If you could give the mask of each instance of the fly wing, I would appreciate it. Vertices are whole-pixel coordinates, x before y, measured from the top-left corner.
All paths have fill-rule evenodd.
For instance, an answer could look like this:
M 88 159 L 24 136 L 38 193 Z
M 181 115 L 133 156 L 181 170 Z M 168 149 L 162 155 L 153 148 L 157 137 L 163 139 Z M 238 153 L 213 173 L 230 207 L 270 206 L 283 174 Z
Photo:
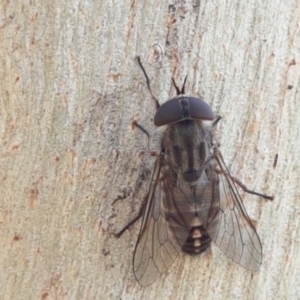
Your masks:
M 172 196 L 172 192 L 165 192 L 166 189 L 170 190 L 167 178 L 161 178 L 161 172 L 164 162 L 163 156 L 156 160 L 152 179 L 143 214 L 142 222 L 140 231 L 135 248 L 133 262 L 133 268 L 136 279 L 141 285 L 145 286 L 150 284 L 154 281 L 171 266 L 178 254 L 181 248 L 169 224 L 170 220 L 166 211 L 167 210 L 177 209 Z M 184 219 L 178 221 L 183 223 L 186 223 Z
M 230 259 L 244 267 L 251 270 L 258 270 L 261 264 L 262 258 L 262 246 L 260 240 L 252 223 L 248 216 L 235 184 L 225 164 L 221 153 L 216 149 L 213 158 L 219 170 L 214 171 L 213 180 L 213 188 L 211 208 L 207 219 L 206 228 L 208 233 L 216 244 Z

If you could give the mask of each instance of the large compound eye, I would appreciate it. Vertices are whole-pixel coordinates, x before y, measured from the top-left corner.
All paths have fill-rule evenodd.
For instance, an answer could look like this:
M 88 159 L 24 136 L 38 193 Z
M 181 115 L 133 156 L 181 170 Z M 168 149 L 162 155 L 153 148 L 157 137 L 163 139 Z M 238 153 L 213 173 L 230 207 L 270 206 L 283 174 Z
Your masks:
M 180 96 L 180 97 L 173 98 L 169 100 L 159 107 L 154 117 L 154 124 L 157 126 L 167 125 L 168 124 L 190 119 L 213 120 L 214 116 L 213 112 L 210 106 L 200 98 Z

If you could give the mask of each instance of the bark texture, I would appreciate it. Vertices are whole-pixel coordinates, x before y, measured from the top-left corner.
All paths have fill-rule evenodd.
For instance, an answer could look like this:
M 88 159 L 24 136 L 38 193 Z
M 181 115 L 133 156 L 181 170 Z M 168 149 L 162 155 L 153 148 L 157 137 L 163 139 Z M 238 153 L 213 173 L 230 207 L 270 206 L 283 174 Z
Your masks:
M 300 140 L 300 24 L 300 6 L 298 0 L 284 1 L 199 1 L 195 0 L 177 1 L 51 1 L 2 1 L 0 12 L 0 80 L 0 182 L 0 299 L 264 299 L 300 299 L 300 293 L 300 166 L 299 162 Z M 250 188 L 276 196 L 272 203 L 247 195 L 244 202 L 251 218 L 255 219 L 264 250 L 264 261 L 258 273 L 250 272 L 233 263 L 214 245 L 211 252 L 199 257 L 180 256 L 168 271 L 150 287 L 141 288 L 133 277 L 131 261 L 139 223 L 117 240 L 112 234 L 124 226 L 137 212 L 150 179 L 153 161 L 146 152 L 146 137 L 129 125 L 134 117 L 152 133 L 155 129 L 151 120 L 155 111 L 142 74 L 134 59 L 139 54 L 151 79 L 154 94 L 163 102 L 176 93 L 170 84 L 172 75 L 179 84 L 188 75 L 187 92 L 192 95 L 201 95 L 223 119 L 218 126 L 218 134 L 224 158 L 232 173 Z M 273 160 L 278 153 L 277 167 L 273 169 Z

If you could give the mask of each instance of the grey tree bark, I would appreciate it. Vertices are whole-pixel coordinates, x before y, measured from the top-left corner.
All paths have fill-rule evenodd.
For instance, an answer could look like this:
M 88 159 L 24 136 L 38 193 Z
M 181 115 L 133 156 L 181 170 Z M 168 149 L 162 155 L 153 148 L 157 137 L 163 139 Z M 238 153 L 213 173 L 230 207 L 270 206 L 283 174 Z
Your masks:
M 299 202 L 300 96 L 299 90 L 300 32 L 300 1 L 188 1 L 76 1 L 21 1 L 2 3 L 0 20 L 1 40 L 0 98 L 1 166 L 0 171 L 1 219 L 0 299 L 300 299 L 300 206 Z M 201 95 L 223 119 L 217 127 L 222 152 L 230 171 L 250 188 L 275 196 L 274 203 L 241 193 L 250 216 L 254 219 L 264 248 L 263 264 L 258 272 L 251 272 L 233 263 L 214 244 L 211 251 L 200 257 L 179 256 L 167 273 L 149 287 L 141 288 L 134 279 L 131 263 L 133 250 L 139 228 L 139 222 L 117 240 L 112 233 L 124 226 L 137 212 L 150 180 L 153 162 L 146 150 L 146 137 L 130 125 L 134 117 L 152 133 L 155 129 L 151 119 L 155 111 L 142 74 L 133 58 L 140 55 L 150 77 L 155 95 L 163 102 L 176 93 L 171 84 L 172 75 L 179 83 L 188 74 L 187 92 L 192 95 Z M 272 164 L 277 153 L 277 167 Z

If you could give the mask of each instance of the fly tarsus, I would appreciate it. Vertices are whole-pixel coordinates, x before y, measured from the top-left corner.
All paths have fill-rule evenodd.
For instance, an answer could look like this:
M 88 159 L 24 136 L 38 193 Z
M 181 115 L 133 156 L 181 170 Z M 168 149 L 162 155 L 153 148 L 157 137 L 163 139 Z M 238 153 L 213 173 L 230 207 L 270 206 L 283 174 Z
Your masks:
M 274 196 L 271 196 L 259 193 L 251 190 L 247 188 L 247 186 L 241 182 L 241 181 L 236 178 L 232 176 L 231 175 L 232 180 L 239 186 L 242 188 L 244 192 L 258 196 L 272 201 L 274 200 Z
M 127 224 L 118 232 L 113 235 L 117 238 L 121 237 L 126 230 L 127 230 L 132 226 L 141 218 L 142 214 L 140 211 L 139 214 Z

